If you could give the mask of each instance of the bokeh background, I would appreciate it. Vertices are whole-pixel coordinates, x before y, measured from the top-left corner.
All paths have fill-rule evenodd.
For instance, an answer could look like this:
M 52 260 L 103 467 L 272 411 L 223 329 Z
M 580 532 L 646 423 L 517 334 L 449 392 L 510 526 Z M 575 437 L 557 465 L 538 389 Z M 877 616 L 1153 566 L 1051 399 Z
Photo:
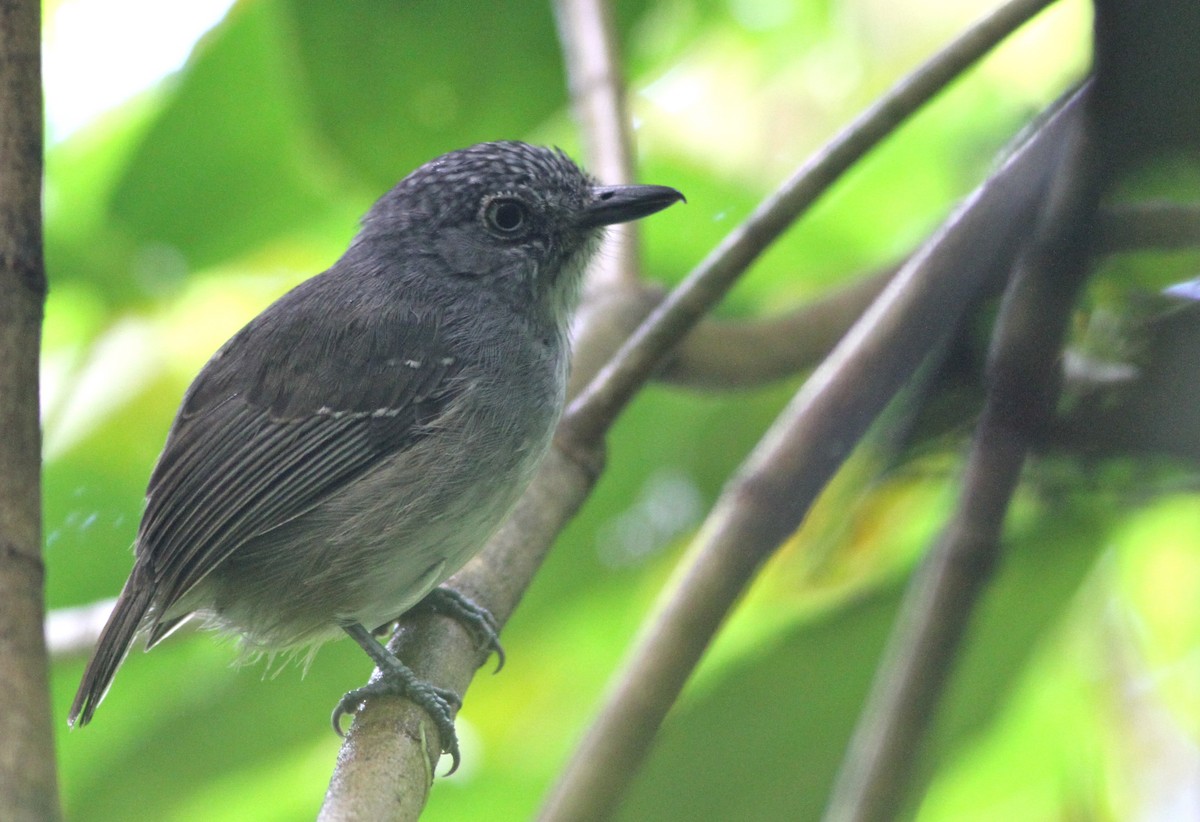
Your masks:
M 47 258 L 51 287 L 44 334 L 45 526 L 50 608 L 63 609 L 114 597 L 128 572 L 145 482 L 185 386 L 215 348 L 272 299 L 337 258 L 371 201 L 415 166 L 440 153 L 485 139 L 514 138 L 559 145 L 579 157 L 581 141 L 569 110 L 552 8 L 546 2 L 412 2 L 47 0 Z M 926 820 L 1175 820 L 1200 814 L 1200 512 L 1193 466 L 1138 460 L 1085 463 L 1062 455 L 1035 463 L 1009 521 L 1009 553 L 975 623 L 907 814 Z M 909 573 L 953 504 L 967 425 L 943 427 L 936 437 L 897 444 L 884 419 L 741 605 L 668 721 L 622 812 L 626 820 L 816 819 L 823 805 Z M 727 395 L 650 386 L 613 430 L 608 471 L 577 521 L 566 531 L 504 635 L 509 663 L 499 676 L 477 676 L 458 721 L 464 766 L 434 787 L 427 820 L 528 819 L 589 720 L 612 674 L 723 483 L 801 382 L 796 378 Z M 789 173 L 888 86 L 994 5 L 976 0 L 621 0 L 615 7 L 642 181 L 676 185 L 689 201 L 644 223 L 645 273 L 664 285 L 676 282 Z M 305 676 L 295 665 L 232 667 L 236 648 L 207 634 L 182 632 L 148 655 L 132 653 L 91 727 L 67 733 L 64 719 L 86 657 L 76 652 L 56 657 L 53 678 L 65 807 L 71 820 L 303 820 L 316 814 L 339 746 L 327 723 L 335 699 L 367 678 L 370 664 L 350 642 L 323 647 Z M 1090 9 L 1082 0 L 1063 0 L 978 66 L 859 165 L 747 275 L 719 311 L 731 319 L 787 310 L 907 254 L 987 172 L 1006 142 L 1087 68 Z M 1118 315 L 1129 302 L 1197 269 L 1195 255 L 1172 253 L 1110 263 L 1092 289 L 1088 311 Z

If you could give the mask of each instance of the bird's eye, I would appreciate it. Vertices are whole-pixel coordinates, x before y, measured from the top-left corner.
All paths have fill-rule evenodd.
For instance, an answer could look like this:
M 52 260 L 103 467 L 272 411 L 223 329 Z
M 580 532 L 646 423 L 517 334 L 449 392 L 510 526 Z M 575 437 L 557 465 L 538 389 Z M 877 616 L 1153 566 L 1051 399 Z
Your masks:
M 487 203 L 484 209 L 483 216 L 486 226 L 495 233 L 504 237 L 514 237 L 523 234 L 528 227 L 530 220 L 529 208 L 521 201 L 507 197 L 493 199 Z

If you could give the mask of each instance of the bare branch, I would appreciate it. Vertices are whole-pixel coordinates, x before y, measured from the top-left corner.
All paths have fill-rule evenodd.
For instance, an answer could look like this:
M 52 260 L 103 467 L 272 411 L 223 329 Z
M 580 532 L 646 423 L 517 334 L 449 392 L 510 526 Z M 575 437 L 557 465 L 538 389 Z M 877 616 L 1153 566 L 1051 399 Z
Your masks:
M 0 757 L 0 819 L 58 820 L 59 815 L 43 626 L 44 567 L 41 555 L 41 487 L 38 362 L 42 316 L 46 290 L 41 223 L 42 149 L 42 111 L 40 57 L 40 2 L 33 0 L 0 3 L 0 295 L 0 432 L 0 554 L 0 693 L 4 694 L 0 717 L 0 735 L 5 751 Z
M 780 315 L 737 321 L 723 321 L 707 317 L 682 342 L 655 378 L 672 384 L 709 390 L 735 389 L 754 386 L 793 375 L 816 365 L 835 345 L 895 274 L 895 267 L 857 279 L 808 304 Z M 1113 205 L 1098 212 L 1097 252 L 1111 254 L 1135 251 L 1188 249 L 1200 247 L 1200 205 L 1148 200 L 1142 203 Z
M 819 363 L 873 302 L 897 272 L 892 268 L 857 280 L 795 310 L 779 315 L 744 321 L 723 321 L 708 317 L 695 327 L 656 376 L 668 383 L 713 390 L 750 387 L 796 374 Z
M 562 429 L 571 441 L 596 442 L 666 354 L 724 295 L 748 266 L 855 162 L 980 57 L 1047 5 L 1051 0 L 1013 0 L 976 25 L 886 93 L 804 165 L 779 190 L 760 205 L 745 222 L 728 235 L 670 296 L 659 306 L 569 408 Z
M 654 615 L 601 712 L 543 811 L 542 820 L 600 820 L 610 815 L 650 747 L 652 737 L 714 635 L 763 562 L 800 523 L 814 500 L 873 420 L 929 354 L 942 346 L 972 302 L 1007 273 L 1033 225 L 1067 125 L 1079 112 L 1069 103 L 1030 138 L 989 181 L 974 193 L 935 237 L 905 265 L 869 310 L 806 383 L 744 463 L 714 507 L 690 553 L 690 563 L 658 613 Z
M 839 822 L 891 819 L 907 788 L 913 763 L 929 728 L 970 618 L 999 556 L 1002 525 L 1026 455 L 1051 427 L 1061 379 L 1059 355 L 1073 305 L 1090 269 L 1096 238 L 1096 206 L 1113 177 L 1146 158 L 1196 141 L 1200 107 L 1192 92 L 1200 75 L 1193 39 L 1200 23 L 1200 10 L 1192 3 L 1165 0 L 1147 8 L 1106 0 L 1096 3 L 1095 71 L 1084 118 L 1074 133 L 1061 162 L 1037 239 L 1006 294 L 993 338 L 987 401 L 973 440 L 958 510 L 906 597 L 899 622 L 835 788 L 827 818 Z
M 624 84 L 609 4 L 595 0 L 556 0 L 555 11 L 572 106 L 584 140 L 584 153 L 589 168 L 602 179 L 613 184 L 632 183 L 635 177 Z
M 1081 121 L 1070 135 L 1039 235 L 1006 293 L 993 340 L 988 397 L 968 459 L 960 505 L 942 537 L 913 582 L 868 705 L 861 716 L 825 819 L 843 822 L 892 819 L 903 798 L 916 759 L 975 606 L 999 558 L 1002 524 L 1032 441 L 1046 429 L 1058 391 L 1060 376 L 1058 357 L 1073 303 L 1090 269 L 1095 212 L 1106 177 L 1095 142 Z

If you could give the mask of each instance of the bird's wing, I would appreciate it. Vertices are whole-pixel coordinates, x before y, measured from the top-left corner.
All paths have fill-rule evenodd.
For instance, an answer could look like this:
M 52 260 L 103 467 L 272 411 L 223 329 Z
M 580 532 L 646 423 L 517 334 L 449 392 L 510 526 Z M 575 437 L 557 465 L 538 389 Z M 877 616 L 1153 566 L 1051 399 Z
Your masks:
M 155 607 L 160 620 L 173 604 L 240 545 L 304 513 L 394 453 L 412 445 L 462 390 L 461 365 L 446 350 L 437 321 L 410 306 L 340 306 L 337 323 L 320 322 L 317 314 L 337 309 L 301 286 L 246 327 L 212 359 L 190 387 L 150 481 L 137 547 L 139 561 L 150 569 L 156 590 Z

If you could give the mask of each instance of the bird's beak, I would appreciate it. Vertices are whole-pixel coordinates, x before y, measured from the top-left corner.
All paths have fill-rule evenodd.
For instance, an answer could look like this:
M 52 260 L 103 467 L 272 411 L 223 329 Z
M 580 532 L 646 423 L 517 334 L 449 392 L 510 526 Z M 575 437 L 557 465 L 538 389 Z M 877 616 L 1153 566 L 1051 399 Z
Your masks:
M 686 201 L 683 195 L 674 188 L 654 185 L 624 185 L 620 186 L 597 186 L 592 188 L 590 199 L 578 216 L 577 225 L 582 228 L 592 228 L 636 220 L 659 211 L 679 201 Z

